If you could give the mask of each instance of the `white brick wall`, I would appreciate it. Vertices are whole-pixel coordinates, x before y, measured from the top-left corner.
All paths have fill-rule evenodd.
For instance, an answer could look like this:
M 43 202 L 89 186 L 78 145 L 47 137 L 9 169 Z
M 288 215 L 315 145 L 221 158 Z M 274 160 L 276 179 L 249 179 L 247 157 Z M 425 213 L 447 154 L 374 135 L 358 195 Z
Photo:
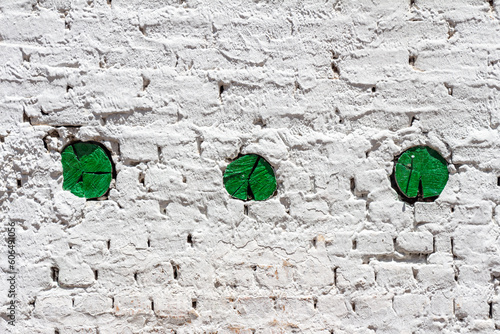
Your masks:
M 468 332 L 491 333 L 500 328 L 500 253 L 498 247 L 500 212 L 500 100 L 498 93 L 500 70 L 499 1 L 369 0 L 234 1 L 202 0 L 4 0 L 0 2 L 0 211 L 4 236 L 9 222 L 16 223 L 17 316 L 15 328 L 7 324 L 7 244 L 2 237 L 0 333 L 112 333 L 449 333 Z M 434 203 L 404 204 L 390 184 L 394 157 L 414 145 L 430 145 L 449 161 L 450 178 L 444 191 Z M 117 174 L 107 198 L 89 202 L 62 190 L 61 148 L 76 140 L 100 142 L 111 151 Z M 243 202 L 229 197 L 221 181 L 225 168 L 238 154 L 257 153 L 274 165 L 278 184 L 277 195 L 265 202 Z

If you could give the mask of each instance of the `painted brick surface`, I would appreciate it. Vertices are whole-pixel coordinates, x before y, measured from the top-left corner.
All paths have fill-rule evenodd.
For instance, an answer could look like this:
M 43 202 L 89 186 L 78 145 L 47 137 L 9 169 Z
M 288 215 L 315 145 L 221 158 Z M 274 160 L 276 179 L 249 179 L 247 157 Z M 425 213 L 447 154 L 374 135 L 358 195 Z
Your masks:
M 8 325 L 8 269 L 6 237 L 1 237 L 0 333 L 39 334 L 230 333 L 492 333 L 500 328 L 500 132 L 500 51 L 500 5 L 497 0 L 413 1 L 323 0 L 258 1 L 160 0 L 2 0 L 0 6 L 0 214 L 4 236 L 10 223 L 16 228 L 16 327 Z M 107 194 L 98 200 L 85 200 L 62 190 L 61 150 L 73 141 L 97 141 L 109 149 L 117 173 Z M 442 194 L 433 202 L 404 203 L 392 186 L 394 158 L 416 144 L 430 146 L 448 160 L 449 180 Z M 228 164 L 240 155 L 261 154 L 274 168 L 278 186 L 276 195 L 264 202 L 244 202 L 230 197 L 223 186 L 223 174 Z

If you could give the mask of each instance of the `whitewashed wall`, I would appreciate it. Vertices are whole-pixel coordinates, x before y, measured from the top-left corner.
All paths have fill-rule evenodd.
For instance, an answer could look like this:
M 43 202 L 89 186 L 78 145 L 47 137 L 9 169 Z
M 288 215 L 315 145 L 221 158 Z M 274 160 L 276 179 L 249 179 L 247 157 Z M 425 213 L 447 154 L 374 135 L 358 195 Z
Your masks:
M 500 180 L 500 2 L 496 0 L 358 0 L 250 1 L 184 0 L 0 0 L 0 216 L 3 222 L 0 332 L 36 334 L 73 333 L 465 333 L 492 333 L 500 327 Z M 449 161 L 450 180 L 435 203 L 404 204 L 390 185 L 394 156 L 416 144 L 433 146 Z M 118 174 L 106 199 L 88 202 L 62 190 L 61 148 L 75 140 L 102 142 L 111 152 Z M 266 202 L 243 202 L 229 197 L 222 184 L 223 169 L 239 154 L 259 153 L 274 166 L 278 181 L 278 194 Z M 17 241 L 17 326 L 8 326 L 6 225 L 15 222 Z

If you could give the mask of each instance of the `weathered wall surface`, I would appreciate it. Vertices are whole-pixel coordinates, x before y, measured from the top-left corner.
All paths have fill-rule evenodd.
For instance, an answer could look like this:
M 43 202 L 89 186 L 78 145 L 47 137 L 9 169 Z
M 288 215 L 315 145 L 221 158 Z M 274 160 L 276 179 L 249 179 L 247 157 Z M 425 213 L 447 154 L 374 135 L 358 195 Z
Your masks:
M 228 1 L 208 0 L 4 0 L 0 1 L 0 194 L 2 229 L 1 332 L 24 333 L 337 333 L 493 333 L 500 325 L 500 185 L 500 78 L 500 5 L 497 1 L 381 0 Z M 111 152 L 118 173 L 106 199 L 88 202 L 62 190 L 61 148 L 75 140 L 102 142 Z M 434 147 L 449 161 L 450 180 L 440 198 L 432 203 L 403 204 L 390 182 L 394 156 L 418 144 Z M 244 153 L 259 153 L 273 165 L 278 179 L 278 194 L 266 202 L 243 202 L 229 197 L 221 181 L 226 164 Z M 6 223 L 15 222 L 17 241 L 17 326 L 7 325 L 7 266 Z

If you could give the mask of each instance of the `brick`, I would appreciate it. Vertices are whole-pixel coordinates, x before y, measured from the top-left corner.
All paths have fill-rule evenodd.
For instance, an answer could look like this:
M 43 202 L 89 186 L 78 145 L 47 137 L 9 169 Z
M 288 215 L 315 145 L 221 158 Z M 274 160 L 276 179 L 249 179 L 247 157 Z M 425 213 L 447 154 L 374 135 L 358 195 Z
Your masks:
M 489 306 L 487 293 L 483 293 L 479 294 L 477 292 L 467 293 L 467 292 L 462 295 L 458 296 L 455 300 L 455 316 L 459 319 L 463 319 L 469 317 L 473 319 L 488 319 L 490 306 Z
M 324 318 L 328 323 L 332 324 L 341 319 L 345 317 L 349 314 L 349 310 L 348 305 L 349 301 L 343 296 L 337 295 L 328 295 L 324 296 L 318 296 L 317 308 Z
M 430 306 L 430 310 L 433 315 L 445 318 L 451 318 L 453 315 L 454 302 L 452 297 L 446 294 L 442 293 L 436 293 L 429 298 L 431 299 Z
M 353 246 L 352 238 L 354 233 L 348 232 L 336 232 L 338 233 L 333 233 L 326 236 L 325 245 L 326 245 L 327 253 L 332 255 L 339 256 L 344 256 L 348 255 L 351 250 Z
M 342 266 L 337 269 L 337 287 L 342 291 L 348 290 L 367 289 L 375 283 L 375 275 L 374 270 L 371 266 L 367 265 L 354 265 L 349 266 Z
M 148 298 L 146 295 L 134 293 L 128 294 L 122 294 L 114 296 L 114 311 L 117 316 L 133 316 L 143 314 L 148 314 L 152 312 L 152 306 L 151 299 L 153 298 Z M 155 313 L 156 311 L 156 302 L 155 304 Z M 161 303 L 158 304 L 162 305 Z
M 123 158 L 128 160 L 132 162 L 151 161 L 158 161 L 159 157 L 158 152 L 158 146 L 147 139 L 143 138 L 137 138 L 128 137 L 120 146 L 120 150 Z
M 374 190 L 383 186 L 386 187 L 390 187 L 389 177 L 386 171 L 382 169 L 377 170 L 372 170 L 360 173 L 355 175 L 355 191 L 361 194 L 365 194 L 369 193 Z
M 112 304 L 112 299 L 108 297 L 93 293 L 91 294 L 83 295 L 74 297 L 74 307 L 77 312 L 87 313 L 93 316 L 102 315 L 100 314 L 109 313 L 113 311 Z
M 370 319 L 370 323 L 376 327 L 380 327 L 385 324 L 391 323 L 395 319 L 396 315 L 393 308 L 393 296 L 389 295 L 375 295 L 371 296 L 363 296 L 354 298 L 353 300 L 355 307 L 355 313 L 361 317 Z
M 70 315 L 73 311 L 72 304 L 72 297 L 65 295 L 54 295 L 41 296 L 37 298 L 35 306 L 35 313 L 46 317 L 50 319 L 57 319 L 61 317 L 65 317 Z
M 277 319 L 283 323 L 289 324 L 293 327 L 298 326 L 303 323 L 314 317 L 316 313 L 314 309 L 314 302 L 313 298 L 278 298 L 276 301 L 276 307 Z
M 454 220 L 460 223 L 472 224 L 477 225 L 484 225 L 488 224 L 492 222 L 493 207 L 491 202 L 481 202 L 476 204 L 464 205 L 457 205 L 454 215 Z
M 275 301 L 268 297 L 251 297 L 241 296 L 234 302 L 234 306 L 236 311 L 240 315 L 246 320 L 250 322 L 259 323 L 263 322 L 270 321 L 274 318 L 276 314 L 274 309 Z
M 395 263 L 387 263 L 379 262 L 375 268 L 376 272 L 376 283 L 381 286 L 389 290 L 394 291 L 399 291 L 406 292 L 414 290 L 417 286 L 416 281 L 414 275 L 416 272 L 412 266 L 403 264 Z
M 414 319 L 416 317 L 423 315 L 427 307 L 429 307 L 430 302 L 429 297 L 424 295 L 410 294 L 402 294 L 404 295 L 394 296 L 394 307 L 396 314 L 400 317 L 410 320 Z
M 74 252 L 67 254 L 67 257 L 62 258 L 57 261 L 57 266 L 59 269 L 59 284 L 64 287 L 72 288 L 79 287 L 88 287 L 94 283 L 94 273 L 88 264 L 82 263 L 82 260 L 78 258 L 77 254 Z
M 160 294 L 154 297 L 154 302 L 155 308 L 154 312 L 158 317 L 162 318 L 167 322 L 172 324 L 181 325 L 191 321 L 197 317 L 196 312 L 192 308 L 192 300 L 186 295 L 176 294 L 172 295 L 164 294 Z
M 376 255 L 380 255 L 391 254 L 394 250 L 393 238 L 389 233 L 377 232 L 362 232 L 355 237 L 356 243 L 356 250 L 364 254 Z
M 406 232 L 398 235 L 396 241 L 396 248 L 401 251 L 408 253 L 412 253 L 429 254 L 433 252 L 433 235 L 428 232 Z
M 451 213 L 451 209 L 448 205 L 440 204 L 433 202 L 429 203 L 423 202 L 416 202 L 415 205 L 415 221 L 418 223 L 437 223 L 447 218 Z
M 455 272 L 451 266 L 427 265 L 422 266 L 418 267 L 417 272 L 416 278 L 420 287 L 427 291 L 446 290 L 453 288 L 456 284 L 454 277 L 455 277 Z

